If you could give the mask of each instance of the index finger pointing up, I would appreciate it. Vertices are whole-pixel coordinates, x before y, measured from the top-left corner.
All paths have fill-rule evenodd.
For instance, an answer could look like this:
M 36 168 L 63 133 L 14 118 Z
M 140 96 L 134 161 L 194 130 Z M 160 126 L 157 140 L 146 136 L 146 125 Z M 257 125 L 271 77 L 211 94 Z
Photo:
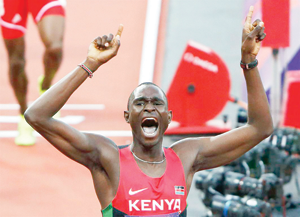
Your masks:
M 117 37 L 118 35 L 121 36 L 123 30 L 123 26 L 124 25 L 120 24 L 116 35 Z
M 252 6 L 250 6 L 249 11 L 247 15 L 246 21 L 247 23 L 251 24 L 252 15 L 254 10 L 254 7 Z

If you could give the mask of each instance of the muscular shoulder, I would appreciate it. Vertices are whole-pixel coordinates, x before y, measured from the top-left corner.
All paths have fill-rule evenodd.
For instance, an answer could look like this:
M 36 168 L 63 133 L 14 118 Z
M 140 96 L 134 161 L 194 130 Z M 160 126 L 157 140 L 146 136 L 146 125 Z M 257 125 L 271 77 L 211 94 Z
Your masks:
M 195 165 L 200 163 L 203 161 L 203 157 L 201 154 L 203 149 L 204 149 L 206 142 L 208 139 L 207 137 L 199 138 L 201 137 L 196 137 L 194 138 L 189 138 L 181 140 L 171 145 L 171 147 L 178 156 L 180 159 L 187 173 L 188 172 L 189 173 L 194 171 Z
M 91 154 L 92 162 L 89 168 L 91 172 L 93 179 L 96 192 L 102 207 L 107 207 L 111 202 L 116 195 L 119 183 L 120 168 L 119 165 L 119 148 L 114 142 L 109 139 L 105 137 L 93 134 L 89 134 L 90 141 L 93 143 L 94 149 L 92 156 Z
M 194 138 L 188 138 L 180 140 L 172 144 L 170 147 L 171 148 L 179 155 L 182 155 L 189 154 L 193 153 L 204 145 L 207 138 L 205 137 L 196 137 Z
M 118 156 L 119 158 L 118 148 L 116 144 L 111 140 L 107 138 L 100 135 L 94 134 L 87 134 L 89 141 L 94 148 L 93 147 L 93 152 L 90 153 L 90 156 L 92 164 L 91 167 L 98 167 L 102 168 L 106 170 L 107 167 L 107 169 L 115 164 L 118 166 Z

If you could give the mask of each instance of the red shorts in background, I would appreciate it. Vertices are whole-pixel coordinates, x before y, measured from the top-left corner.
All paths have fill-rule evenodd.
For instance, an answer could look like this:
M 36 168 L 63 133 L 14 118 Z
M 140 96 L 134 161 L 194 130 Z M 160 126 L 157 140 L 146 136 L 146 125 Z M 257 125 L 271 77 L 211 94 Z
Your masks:
M 59 0 L 0 0 L 0 13 L 1 17 L 0 22 L 3 38 L 8 39 L 12 39 L 20 37 L 24 35 L 26 31 L 27 19 L 28 15 L 31 14 L 33 18 L 35 23 L 38 23 L 44 16 L 49 15 L 56 15 L 65 16 L 65 11 L 63 7 L 63 1 Z

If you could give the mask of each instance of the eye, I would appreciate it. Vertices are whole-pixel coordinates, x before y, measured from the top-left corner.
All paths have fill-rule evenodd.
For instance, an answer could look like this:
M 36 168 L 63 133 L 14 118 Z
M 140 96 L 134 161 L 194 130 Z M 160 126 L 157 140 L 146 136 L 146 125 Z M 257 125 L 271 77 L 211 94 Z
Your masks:
M 157 101 L 153 103 L 155 104 L 153 105 L 159 105 L 157 106 L 164 105 L 164 103 L 159 101 Z
M 144 104 L 144 102 L 136 102 L 135 106 L 136 105 L 139 106 L 143 106 Z

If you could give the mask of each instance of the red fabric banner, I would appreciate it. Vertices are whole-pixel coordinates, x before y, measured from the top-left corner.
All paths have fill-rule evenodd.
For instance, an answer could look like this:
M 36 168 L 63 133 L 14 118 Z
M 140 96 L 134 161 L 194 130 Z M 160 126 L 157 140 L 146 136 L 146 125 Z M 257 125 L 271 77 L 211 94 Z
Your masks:
M 282 125 L 288 127 L 294 127 L 300 129 L 300 114 L 299 116 L 300 108 L 299 100 L 300 98 L 300 70 L 298 71 L 291 71 L 287 72 L 286 76 L 285 93 L 284 95 L 283 110 Z
M 284 47 L 289 47 L 290 31 L 290 27 L 289 23 L 290 15 L 290 0 L 262 0 L 262 19 L 266 27 L 265 31 L 267 35 L 262 44 L 262 46 L 267 47 L 277 48 Z

